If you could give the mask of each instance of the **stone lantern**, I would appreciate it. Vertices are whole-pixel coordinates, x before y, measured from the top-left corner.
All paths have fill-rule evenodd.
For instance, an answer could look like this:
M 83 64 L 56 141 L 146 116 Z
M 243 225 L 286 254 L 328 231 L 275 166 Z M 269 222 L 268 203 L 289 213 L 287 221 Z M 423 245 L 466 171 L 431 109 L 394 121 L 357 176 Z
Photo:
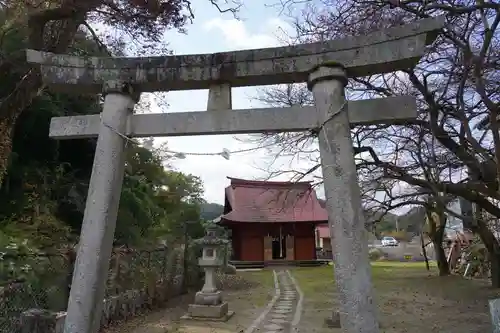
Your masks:
M 202 246 L 202 256 L 199 260 L 199 266 L 203 268 L 205 272 L 205 282 L 200 292 L 196 292 L 194 304 L 190 304 L 188 308 L 188 313 L 182 318 L 187 319 L 226 321 L 235 313 L 228 310 L 228 302 L 223 302 L 222 298 L 221 291 L 217 290 L 215 276 L 216 270 L 224 265 L 224 261 L 221 255 L 223 247 L 227 245 L 229 241 L 218 237 L 216 226 L 208 226 L 204 238 L 195 241 Z

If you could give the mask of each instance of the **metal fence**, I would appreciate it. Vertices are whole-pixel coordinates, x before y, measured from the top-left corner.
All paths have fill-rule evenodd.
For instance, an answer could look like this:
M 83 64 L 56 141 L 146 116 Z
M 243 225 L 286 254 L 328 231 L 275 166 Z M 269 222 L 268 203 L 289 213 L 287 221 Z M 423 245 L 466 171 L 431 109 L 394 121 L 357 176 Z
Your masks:
M 66 309 L 71 283 L 75 257 L 75 253 L 70 249 L 53 253 L 33 254 L 12 254 L 0 256 L 0 333 L 14 333 L 18 330 L 20 314 L 29 309 L 36 308 L 62 312 Z M 172 250 L 163 247 L 154 249 L 136 250 L 128 248 L 115 248 L 112 254 L 106 288 L 106 296 L 116 295 L 128 290 L 144 288 L 165 278 L 180 265 L 184 265 L 185 272 L 193 268 L 185 267 L 191 260 L 178 262 L 180 257 L 175 255 L 186 251 L 182 249 Z M 190 257 L 195 257 L 197 253 L 192 253 Z

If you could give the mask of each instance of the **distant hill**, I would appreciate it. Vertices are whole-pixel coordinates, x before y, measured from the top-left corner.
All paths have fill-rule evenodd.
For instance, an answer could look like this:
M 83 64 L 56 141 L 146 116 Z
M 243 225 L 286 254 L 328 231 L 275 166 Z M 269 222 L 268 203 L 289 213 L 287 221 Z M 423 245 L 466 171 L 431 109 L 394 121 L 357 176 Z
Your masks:
M 224 206 L 216 203 L 206 203 L 201 205 L 201 210 L 200 215 L 202 219 L 210 221 L 218 217 L 223 214 L 223 212 Z
M 412 208 L 411 210 L 404 215 L 400 217 L 401 221 L 404 223 L 403 225 L 408 232 L 420 233 L 422 227 L 425 222 L 426 215 L 425 208 L 421 206 L 417 206 Z
M 380 222 L 376 222 L 375 229 L 376 233 L 399 230 L 414 234 L 419 234 L 423 225 L 425 221 L 425 208 L 418 206 L 420 207 L 414 207 L 409 211 L 405 214 L 400 216 L 390 213 L 385 214 Z
M 389 212 L 384 215 L 380 221 L 376 222 L 380 217 L 382 213 L 370 213 L 366 212 L 365 215 L 367 221 L 368 226 L 374 225 L 372 231 L 379 235 L 381 232 L 394 231 L 397 229 L 407 231 L 405 232 L 418 234 L 425 219 L 425 209 L 420 206 L 411 208 L 406 214 L 399 216 Z M 320 205 L 325 208 L 325 200 L 319 198 Z

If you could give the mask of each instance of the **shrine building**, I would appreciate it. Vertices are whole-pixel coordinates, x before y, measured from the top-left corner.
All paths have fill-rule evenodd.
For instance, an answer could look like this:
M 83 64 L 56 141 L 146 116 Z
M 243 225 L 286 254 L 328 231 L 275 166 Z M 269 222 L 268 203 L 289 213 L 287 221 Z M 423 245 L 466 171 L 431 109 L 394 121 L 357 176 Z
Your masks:
M 225 189 L 225 198 L 224 211 L 218 222 L 222 226 L 230 230 L 230 234 L 233 253 L 232 262 L 259 262 L 266 263 L 280 261 L 316 261 L 316 225 L 327 223 L 327 211 L 321 206 L 310 182 L 290 182 L 246 180 L 228 177 L 232 183 Z

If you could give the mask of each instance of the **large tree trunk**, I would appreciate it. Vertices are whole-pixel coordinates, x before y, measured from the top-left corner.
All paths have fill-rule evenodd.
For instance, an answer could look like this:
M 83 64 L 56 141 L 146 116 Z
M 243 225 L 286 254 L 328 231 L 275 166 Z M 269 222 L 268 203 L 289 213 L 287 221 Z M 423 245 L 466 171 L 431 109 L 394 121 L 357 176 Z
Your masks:
M 446 276 L 450 274 L 450 271 L 445 252 L 442 246 L 442 241 L 436 242 L 433 238 L 433 244 L 437 263 L 439 272 L 439 276 Z
M 500 245 L 498 241 L 495 237 L 491 230 L 489 229 L 487 224 L 481 220 L 477 220 L 477 226 L 476 231 L 486 248 L 488 252 L 491 266 L 491 283 L 494 288 L 500 288 Z
M 420 233 L 421 246 L 422 250 L 422 254 L 424 257 L 426 265 L 426 268 L 429 272 L 430 268 L 429 261 L 427 253 L 426 246 L 423 235 L 423 230 L 421 230 Z
M 432 236 L 432 241 L 435 253 L 437 263 L 439 272 L 439 276 L 446 276 L 450 274 L 450 271 L 445 252 L 442 245 L 443 243 L 444 229 L 445 231 L 444 225 L 440 224 L 440 225 L 436 230 Z
M 494 288 L 500 288 L 500 255 L 496 254 L 497 255 L 493 256 L 490 255 L 491 279 L 491 283 Z
M 439 208 L 440 204 L 436 204 L 437 207 L 434 208 L 438 216 L 438 222 L 432 214 L 432 210 L 426 209 L 426 213 L 429 224 L 429 236 L 433 244 L 434 250 L 439 272 L 439 276 L 446 276 L 450 274 L 450 271 L 448 263 L 443 247 L 443 240 L 446 223 L 446 217 L 443 210 Z

